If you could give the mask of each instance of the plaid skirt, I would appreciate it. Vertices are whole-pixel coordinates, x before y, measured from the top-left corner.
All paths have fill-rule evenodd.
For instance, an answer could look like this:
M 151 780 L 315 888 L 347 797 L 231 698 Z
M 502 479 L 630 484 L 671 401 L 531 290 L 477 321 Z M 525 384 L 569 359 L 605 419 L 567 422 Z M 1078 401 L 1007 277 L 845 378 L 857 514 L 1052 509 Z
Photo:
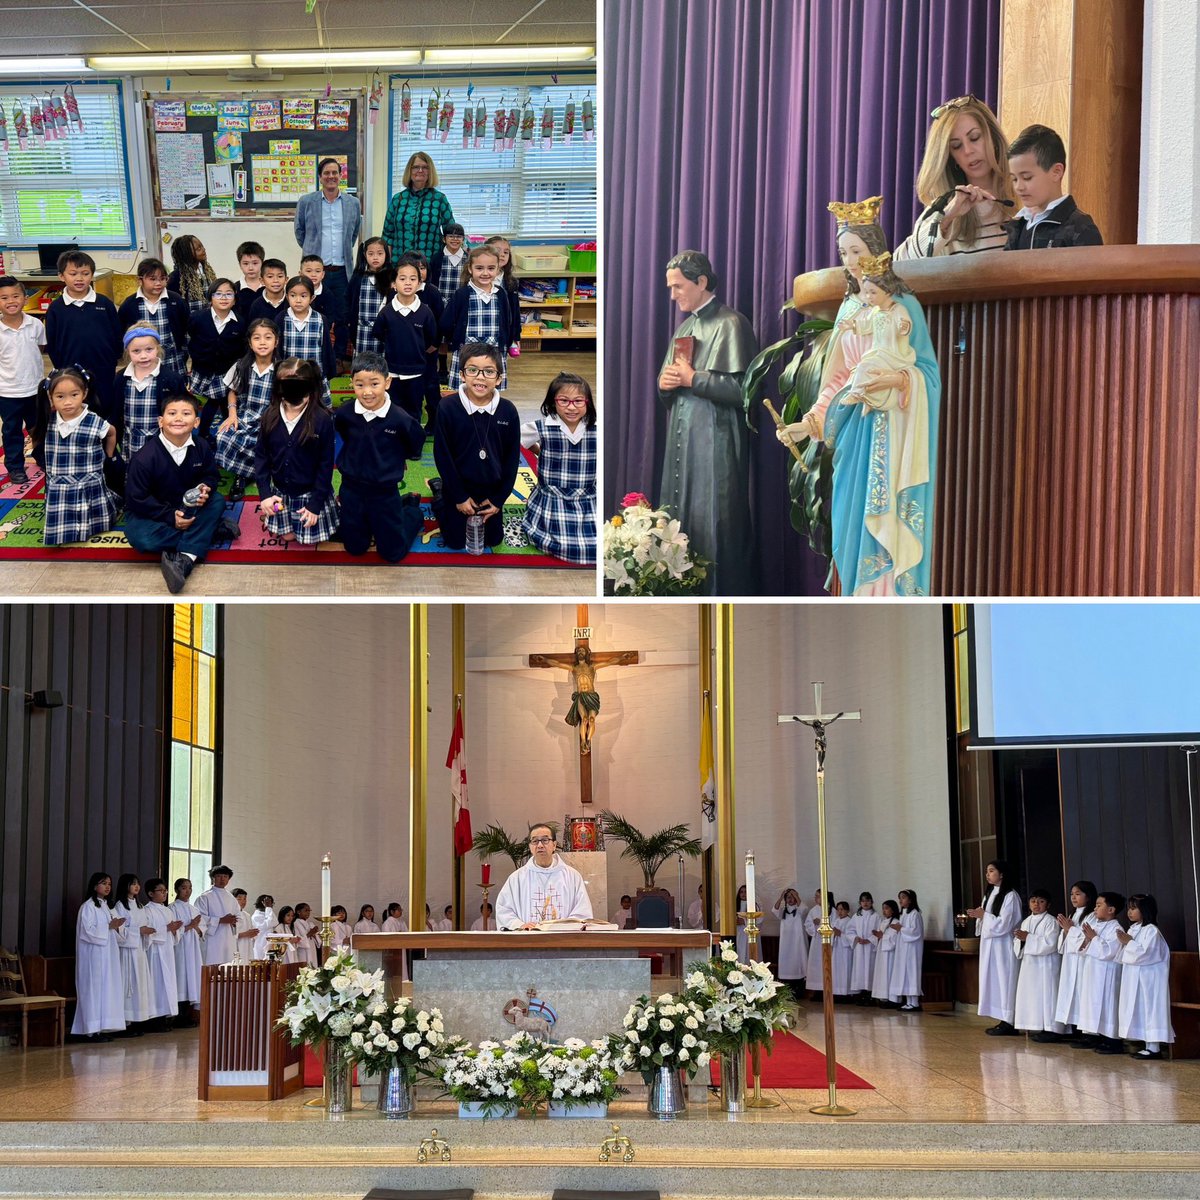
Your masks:
M 254 457 L 258 441 L 261 413 L 242 415 L 239 411 L 237 428 L 224 431 L 217 430 L 213 439 L 215 456 L 219 466 L 243 478 L 252 477 L 254 470 Z
M 278 492 L 285 504 L 281 513 L 266 515 L 265 524 L 268 531 L 275 536 L 282 536 L 288 533 L 294 534 L 297 544 L 314 545 L 328 540 L 338 530 L 339 516 L 337 503 L 332 491 L 327 503 L 319 513 L 317 524 L 308 529 L 295 515 L 298 509 L 307 508 L 312 492 L 293 496 Z
M 193 395 L 200 399 L 215 401 L 223 405 L 227 402 L 229 389 L 225 382 L 222 374 L 201 372 L 193 370 L 189 378 L 189 388 Z
M 124 431 L 121 443 L 121 453 L 127 464 L 143 444 L 159 432 L 158 388 L 152 385 L 139 392 L 127 386 L 124 401 Z
M 522 527 L 531 544 L 546 553 L 572 563 L 591 564 L 595 562 L 597 537 L 594 488 L 567 491 L 539 482 L 528 501 Z
M 106 532 L 111 529 L 116 517 L 117 505 L 116 499 L 106 486 L 102 474 L 98 472 L 82 475 L 47 475 L 43 543 L 48 546 L 85 541 L 96 534 Z

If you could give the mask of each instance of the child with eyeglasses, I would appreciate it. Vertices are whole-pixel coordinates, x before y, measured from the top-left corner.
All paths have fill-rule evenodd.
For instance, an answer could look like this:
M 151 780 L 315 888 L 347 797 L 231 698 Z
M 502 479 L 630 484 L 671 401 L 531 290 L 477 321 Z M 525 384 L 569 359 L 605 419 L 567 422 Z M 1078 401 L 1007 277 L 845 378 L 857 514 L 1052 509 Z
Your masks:
M 519 415 L 514 405 L 499 395 L 503 365 L 502 351 L 495 345 L 467 342 L 458 353 L 462 377 L 457 399 L 449 398 L 438 406 L 434 443 L 434 456 L 441 481 L 434 481 L 434 508 L 447 549 L 462 550 L 466 548 L 467 522 L 472 516 L 484 517 L 484 546 L 497 546 L 504 540 L 502 511 L 515 483 L 520 458 L 521 436 Z
M 546 553 L 573 563 L 588 564 L 595 562 L 596 546 L 595 498 L 596 494 L 596 411 L 590 386 L 583 377 L 563 372 L 552 380 L 541 408 L 542 418 L 522 425 L 522 445 L 538 455 L 538 483 L 528 501 L 522 528 L 531 543 Z

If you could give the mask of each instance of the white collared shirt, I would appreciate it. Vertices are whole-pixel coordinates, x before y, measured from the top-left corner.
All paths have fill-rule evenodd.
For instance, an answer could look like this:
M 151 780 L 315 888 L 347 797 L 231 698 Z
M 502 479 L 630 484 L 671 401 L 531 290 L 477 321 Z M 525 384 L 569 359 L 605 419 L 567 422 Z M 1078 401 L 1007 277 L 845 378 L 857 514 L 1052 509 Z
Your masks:
M 152 381 L 158 378 L 162 365 L 160 360 L 149 374 L 142 379 L 138 379 L 135 373 L 135 368 L 133 363 L 128 364 L 123 373 L 125 377 L 131 381 L 135 389 L 139 393 L 145 391 Z
M 11 398 L 33 396 L 43 378 L 42 347 L 46 345 L 45 324 L 25 312 L 19 325 L 16 329 L 0 321 L 0 397 Z
M 314 299 L 322 294 L 323 286 L 323 281 L 322 283 L 314 285 L 314 289 L 313 296 Z
M 497 290 L 494 285 L 490 292 L 485 292 L 481 289 L 472 281 L 468 285 L 480 298 L 486 304 L 490 304 L 497 294 Z
M 55 428 L 59 436 L 64 440 L 76 430 L 88 412 L 88 408 L 85 404 L 80 413 L 75 417 L 69 420 L 65 420 L 60 416 L 56 416 Z M 109 426 L 105 423 L 104 433 L 107 433 Z
M 286 416 L 282 404 L 280 407 L 280 415 L 289 435 L 293 433 L 297 425 L 304 414 L 308 406 L 308 401 L 300 408 L 295 417 L 290 419 Z
M 494 394 L 491 401 L 485 406 L 478 405 L 471 401 L 466 394 L 465 385 L 460 384 L 459 393 L 460 401 L 465 411 L 470 415 L 481 412 L 486 412 L 494 416 L 501 398 L 498 389 Z
M 400 303 L 398 295 L 393 297 L 391 303 L 394 310 L 403 315 L 408 315 L 418 310 L 421 304 L 419 296 L 414 295 L 411 305 L 406 306 Z
M 159 440 L 167 450 L 176 465 L 182 465 L 184 459 L 188 448 L 194 444 L 194 440 L 190 433 L 186 442 L 181 446 L 176 446 L 168 439 L 164 433 L 160 432 L 159 436 Z
M 297 331 L 302 332 L 306 329 L 309 320 L 312 314 L 313 310 L 310 308 L 302 320 L 296 317 L 294 311 L 288 308 L 288 318 Z
M 140 286 L 136 293 L 136 297 L 144 303 L 150 315 L 156 315 L 159 305 L 164 302 L 166 295 L 166 290 L 161 294 L 158 300 L 153 301 L 145 295 Z
M 449 262 L 455 267 L 459 267 L 466 252 L 465 243 L 456 254 L 451 254 L 447 249 L 444 253 L 445 260 Z
M 234 363 L 222 378 L 222 382 L 232 390 L 234 387 L 234 383 L 238 370 L 238 364 Z M 254 375 L 258 378 L 262 378 L 271 372 L 274 368 L 274 363 L 270 364 L 265 370 L 258 367 L 257 362 L 251 362 L 251 369 Z
M 252 290 L 256 292 L 260 292 L 263 289 L 264 285 L 260 276 L 257 287 L 255 287 L 249 283 L 247 279 L 244 276 L 240 278 L 239 290 L 244 289 Z
M 1046 219 L 1053 209 L 1067 199 L 1068 195 L 1064 195 L 1052 201 L 1042 210 L 1035 214 L 1026 206 L 1016 214 L 1016 220 L 1025 219 L 1027 229 L 1033 228 Z
M 71 305 L 82 306 L 89 303 L 95 303 L 97 298 L 94 288 L 90 287 L 87 293 L 83 298 L 72 298 L 65 288 L 63 290 L 61 294 L 64 302 Z
M 232 321 L 237 323 L 237 318 L 236 314 L 232 309 L 223 317 L 219 316 L 215 309 L 210 307 L 210 312 L 216 329 L 218 333 L 223 332 L 224 328 Z
M 389 397 L 380 408 L 373 410 L 368 409 L 363 406 L 360 401 L 356 399 L 354 403 L 354 411 L 357 415 L 361 415 L 367 422 L 386 416 L 392 404 Z
M 581 418 L 573 431 L 556 415 L 552 415 L 543 419 L 546 424 L 554 425 L 562 429 L 565 435 L 572 445 L 577 445 L 582 441 L 587 431 L 586 415 Z M 541 436 L 538 430 L 536 421 L 530 421 L 522 424 L 521 429 L 521 438 L 523 447 L 527 449 L 540 444 Z

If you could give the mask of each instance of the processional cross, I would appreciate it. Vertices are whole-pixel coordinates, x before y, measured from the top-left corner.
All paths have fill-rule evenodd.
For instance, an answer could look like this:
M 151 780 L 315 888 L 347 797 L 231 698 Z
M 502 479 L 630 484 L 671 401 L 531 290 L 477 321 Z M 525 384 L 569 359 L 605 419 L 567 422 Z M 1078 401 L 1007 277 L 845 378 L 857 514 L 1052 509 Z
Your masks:
M 854 1111 L 838 1104 L 836 1092 L 836 1068 L 832 968 L 832 927 L 829 922 L 825 806 L 825 760 L 827 752 L 827 727 L 838 720 L 861 720 L 861 711 L 843 711 L 828 715 L 822 712 L 822 682 L 814 682 L 815 714 L 777 714 L 777 724 L 799 723 L 810 727 L 814 732 L 817 769 L 821 923 L 819 929 L 822 942 L 822 994 L 829 1103 L 812 1107 L 810 1111 L 817 1114 L 838 1116 L 854 1115 Z
M 570 725 L 577 728 L 579 736 L 580 802 L 585 805 L 592 804 L 591 744 L 595 729 L 595 720 L 600 708 L 600 698 L 595 685 L 595 672 L 604 666 L 636 664 L 640 658 L 638 650 L 593 652 L 590 646 L 590 628 L 588 624 L 588 604 L 576 605 L 576 626 L 573 632 L 575 647 L 572 653 L 529 654 L 529 666 L 536 668 L 559 668 L 567 670 L 573 681 L 572 703 L 565 720 Z

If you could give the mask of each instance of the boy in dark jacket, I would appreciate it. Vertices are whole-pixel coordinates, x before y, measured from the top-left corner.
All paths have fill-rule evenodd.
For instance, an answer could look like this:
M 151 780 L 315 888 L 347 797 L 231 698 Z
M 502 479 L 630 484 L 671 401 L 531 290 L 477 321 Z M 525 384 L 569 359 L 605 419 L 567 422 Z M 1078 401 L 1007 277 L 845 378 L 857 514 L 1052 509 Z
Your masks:
M 1099 245 L 1103 244 L 1101 234 L 1091 217 L 1078 209 L 1072 196 L 1062 192 L 1066 153 L 1062 139 L 1054 130 L 1042 125 L 1032 125 L 1024 129 L 1008 150 L 1009 168 L 1015 194 L 1024 206 L 1008 225 L 1008 240 L 1004 249 L 1012 250 Z

